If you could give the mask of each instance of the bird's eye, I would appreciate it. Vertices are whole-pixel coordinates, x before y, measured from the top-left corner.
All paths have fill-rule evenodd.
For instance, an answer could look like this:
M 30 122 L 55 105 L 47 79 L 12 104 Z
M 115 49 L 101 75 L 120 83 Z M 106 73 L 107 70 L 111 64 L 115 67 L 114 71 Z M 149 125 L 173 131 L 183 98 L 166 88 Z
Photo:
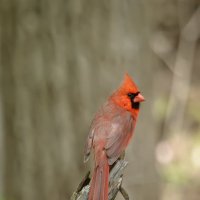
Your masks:
M 133 99 L 141 92 L 135 92 L 137 93 L 128 93 L 127 96 L 131 98 L 129 99 Z
M 129 98 L 130 96 L 131 99 L 135 97 L 135 94 L 133 93 L 129 93 L 127 94 Z
M 126 95 L 131 96 L 133 95 L 133 93 L 129 93 Z

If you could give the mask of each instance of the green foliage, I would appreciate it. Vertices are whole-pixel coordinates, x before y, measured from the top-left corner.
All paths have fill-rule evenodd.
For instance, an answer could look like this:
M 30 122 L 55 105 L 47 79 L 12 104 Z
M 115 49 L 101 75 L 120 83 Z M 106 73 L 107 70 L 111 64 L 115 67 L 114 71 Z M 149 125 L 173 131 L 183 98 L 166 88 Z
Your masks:
M 190 116 L 192 119 L 197 121 L 200 122 L 200 106 L 199 101 L 191 101 L 188 107 L 189 107 L 188 110 L 188 112 Z
M 173 164 L 171 165 L 165 169 L 164 174 L 163 172 L 163 177 L 165 180 L 166 181 L 171 183 L 172 184 L 179 186 L 187 184 L 189 181 L 189 174 L 187 173 L 187 169 L 181 164 Z
M 3 195 L 0 194 L 0 200 L 5 200 L 4 196 L 3 198 Z

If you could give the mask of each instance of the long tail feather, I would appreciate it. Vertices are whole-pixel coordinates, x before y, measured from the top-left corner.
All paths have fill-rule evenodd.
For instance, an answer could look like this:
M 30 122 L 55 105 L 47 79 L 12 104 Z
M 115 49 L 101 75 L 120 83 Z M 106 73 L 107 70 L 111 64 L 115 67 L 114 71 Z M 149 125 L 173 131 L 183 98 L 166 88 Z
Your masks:
M 108 161 L 106 157 L 103 158 L 105 159 L 101 161 L 101 164 L 96 167 L 93 173 L 92 179 L 90 187 L 89 197 L 88 200 L 108 200 L 108 193 L 109 175 L 109 168 Z

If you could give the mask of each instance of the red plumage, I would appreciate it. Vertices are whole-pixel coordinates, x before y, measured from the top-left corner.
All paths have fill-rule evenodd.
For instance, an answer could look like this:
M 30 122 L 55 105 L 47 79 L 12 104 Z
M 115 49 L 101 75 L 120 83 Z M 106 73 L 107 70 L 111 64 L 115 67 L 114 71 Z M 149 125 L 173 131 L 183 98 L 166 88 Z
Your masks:
M 120 156 L 126 148 L 133 134 L 134 129 L 139 111 L 139 106 L 140 102 L 145 101 L 143 97 L 140 93 L 136 85 L 127 73 L 121 86 L 109 97 L 107 101 L 100 109 L 96 114 L 92 122 L 90 132 L 88 136 L 86 144 L 85 149 L 84 161 L 86 162 L 90 154 L 91 149 L 93 148 L 95 160 L 95 166 L 90 187 L 89 197 L 88 200 L 108 200 L 109 171 L 109 166 L 113 164 Z

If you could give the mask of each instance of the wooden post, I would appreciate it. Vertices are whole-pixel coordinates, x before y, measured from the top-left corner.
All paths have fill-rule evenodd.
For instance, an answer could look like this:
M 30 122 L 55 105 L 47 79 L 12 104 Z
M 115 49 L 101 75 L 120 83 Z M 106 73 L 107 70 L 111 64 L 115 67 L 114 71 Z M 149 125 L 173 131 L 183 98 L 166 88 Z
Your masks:
M 118 160 L 110 172 L 109 179 L 109 200 L 114 200 L 118 193 L 120 191 L 125 200 L 128 200 L 129 198 L 127 193 L 124 188 L 122 188 L 123 173 L 126 166 L 127 166 L 128 162 L 124 160 Z M 87 200 L 90 186 L 89 187 L 90 179 L 89 177 L 90 173 L 89 171 L 79 185 L 77 189 L 73 194 L 71 198 L 71 200 Z

